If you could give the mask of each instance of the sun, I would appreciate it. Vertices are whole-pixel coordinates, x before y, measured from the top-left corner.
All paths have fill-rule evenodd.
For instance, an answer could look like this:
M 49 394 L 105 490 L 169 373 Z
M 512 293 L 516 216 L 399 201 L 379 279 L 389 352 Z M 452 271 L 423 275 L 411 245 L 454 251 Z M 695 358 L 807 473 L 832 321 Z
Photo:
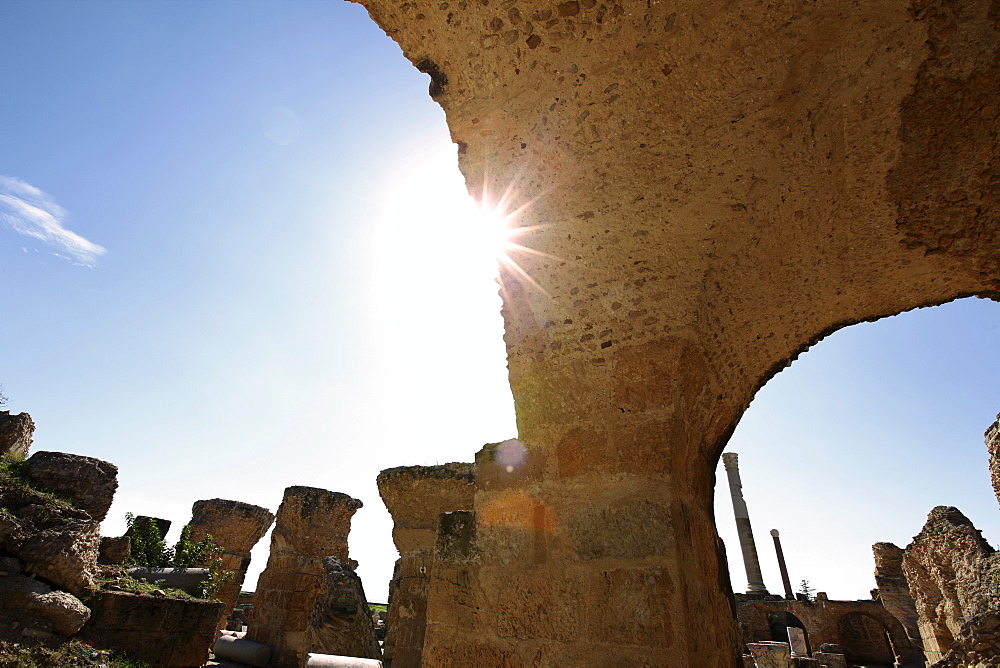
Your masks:
M 515 240 L 542 228 L 543 225 L 519 226 L 521 215 L 533 205 L 536 200 L 532 199 L 516 207 L 512 203 L 515 192 L 514 184 L 509 184 L 497 201 L 493 201 L 488 188 L 484 185 L 481 196 L 476 203 L 476 227 L 480 240 L 481 247 L 493 257 L 498 264 L 510 268 L 535 288 L 547 295 L 545 289 L 519 265 L 516 258 L 517 254 L 524 253 L 557 259 L 553 256 L 530 247 Z

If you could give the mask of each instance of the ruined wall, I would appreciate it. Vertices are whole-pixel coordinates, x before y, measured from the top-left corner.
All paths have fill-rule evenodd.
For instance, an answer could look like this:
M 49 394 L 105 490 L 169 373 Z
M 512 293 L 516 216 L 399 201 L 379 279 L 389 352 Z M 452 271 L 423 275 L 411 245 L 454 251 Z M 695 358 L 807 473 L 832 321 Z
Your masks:
M 996 420 L 985 433 L 985 440 L 990 458 L 989 464 L 990 468 L 992 483 L 994 490 L 999 502 L 1000 502 L 1000 415 L 998 415 Z
M 216 596 L 225 604 L 219 625 L 225 625 L 225 616 L 232 612 L 237 602 L 251 559 L 250 551 L 269 529 L 275 517 L 270 511 L 262 507 L 237 501 L 218 499 L 196 501 L 192 507 L 191 532 L 190 540 L 199 541 L 206 535 L 211 535 L 215 543 L 223 548 L 222 569 L 233 572 L 234 576 Z
M 434 565 L 434 549 L 440 513 L 461 510 L 471 510 L 475 491 L 473 467 L 472 463 L 450 463 L 445 465 L 400 467 L 382 471 L 377 478 L 379 492 L 393 519 L 393 540 L 399 553 L 390 587 L 387 633 L 383 649 L 383 662 L 396 668 L 419 668 L 422 664 L 422 653 L 426 626 L 427 588 Z
M 308 651 L 324 653 L 322 649 L 308 646 L 306 634 L 309 618 L 313 614 L 317 599 L 322 594 L 327 576 L 323 564 L 323 557 L 333 556 L 346 563 L 349 559 L 348 540 L 351 518 L 362 505 L 360 501 L 344 494 L 311 487 L 293 486 L 286 489 L 276 516 L 267 565 L 259 578 L 248 625 L 247 639 L 272 647 L 271 666 L 297 666 Z
M 933 662 L 943 658 L 966 623 L 976 616 L 1000 609 L 1000 557 L 984 539 L 969 519 L 954 507 L 938 506 L 932 510 L 924 527 L 905 550 L 903 568 L 918 614 L 918 624 L 928 662 Z
M 879 601 L 902 625 L 911 643 L 922 650 L 922 642 L 918 626 L 916 607 L 903 571 L 904 550 L 891 543 L 879 542 L 872 546 L 875 562 L 875 576 Z
M 737 595 L 737 617 L 744 644 L 774 640 L 771 619 L 773 613 L 790 613 L 801 621 L 807 634 L 807 641 L 814 653 L 824 644 L 839 645 L 850 661 L 860 663 L 892 660 L 892 653 L 883 656 L 878 644 L 885 643 L 885 633 L 889 636 L 892 651 L 902 658 L 901 665 L 907 668 L 924 668 L 923 656 L 919 648 L 911 643 L 899 621 L 877 601 L 842 601 L 836 600 L 794 601 L 777 598 L 762 600 Z
M 518 217 L 519 243 L 540 253 L 510 252 L 519 269 L 501 267 L 505 337 L 523 461 L 498 466 L 495 480 L 476 482 L 474 549 L 430 587 L 429 606 L 440 610 L 440 623 L 428 624 L 423 656 L 437 665 L 603 665 L 619 662 L 733 666 L 741 665 L 713 521 L 712 490 L 718 455 L 758 387 L 810 345 L 840 327 L 970 295 L 996 296 L 1000 290 L 1000 145 L 1000 15 L 993 0 L 891 0 L 876 3 L 784 2 L 751 5 L 698 0 L 652 3 L 635 0 L 362 0 L 374 19 L 431 80 L 430 94 L 443 106 L 470 191 L 499 193 L 512 186 L 512 207 L 532 203 Z

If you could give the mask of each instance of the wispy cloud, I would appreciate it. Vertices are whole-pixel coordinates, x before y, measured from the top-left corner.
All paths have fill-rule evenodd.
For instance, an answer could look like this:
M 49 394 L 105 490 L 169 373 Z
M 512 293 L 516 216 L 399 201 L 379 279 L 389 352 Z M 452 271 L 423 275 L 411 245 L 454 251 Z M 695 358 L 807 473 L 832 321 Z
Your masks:
M 0 175 L 0 220 L 17 233 L 38 239 L 62 252 L 56 254 L 61 256 L 68 255 L 70 260 L 82 265 L 91 266 L 106 252 L 105 248 L 86 239 L 63 226 L 68 213 L 51 199 L 48 194 L 19 178 Z

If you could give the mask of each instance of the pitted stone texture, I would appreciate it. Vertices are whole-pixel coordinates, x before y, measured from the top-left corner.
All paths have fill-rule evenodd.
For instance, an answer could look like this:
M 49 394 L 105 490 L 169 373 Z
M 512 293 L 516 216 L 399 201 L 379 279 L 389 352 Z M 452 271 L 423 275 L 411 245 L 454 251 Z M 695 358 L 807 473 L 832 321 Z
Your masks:
M 30 415 L 26 413 L 11 415 L 9 411 L 0 411 L 0 454 L 11 453 L 23 458 L 28 456 L 35 427 Z
M 954 507 L 938 506 L 932 510 L 924 527 L 905 550 L 903 569 L 916 605 L 919 627 L 927 660 L 932 663 L 941 659 L 949 650 L 965 624 L 974 617 L 1000 609 L 1000 557 L 984 539 L 969 519 Z M 986 659 L 1000 660 L 1000 653 L 988 653 Z
M 216 597 L 226 604 L 220 626 L 225 624 L 225 616 L 232 612 L 237 602 L 251 559 L 251 549 L 266 533 L 274 521 L 274 514 L 262 507 L 238 501 L 219 499 L 197 500 L 192 507 L 191 532 L 190 539 L 196 541 L 201 540 L 206 535 L 211 535 L 215 543 L 223 548 L 222 568 L 235 574 Z
M 46 631 L 51 631 L 66 636 L 71 636 L 78 632 L 90 617 L 90 610 L 78 598 L 64 591 L 54 591 L 46 585 L 32 578 L 20 575 L 11 575 L 0 578 L 0 617 L 19 622 L 23 626 Z
M 326 579 L 322 558 L 335 555 L 341 562 L 348 562 L 348 536 L 351 518 L 362 505 L 360 501 L 347 495 L 316 488 L 295 486 L 287 488 L 276 516 L 267 566 L 259 578 L 248 626 L 247 639 L 273 647 L 272 666 L 298 666 L 305 655 L 307 626 Z
M 57 527 L 24 534 L 19 530 L 5 541 L 5 548 L 24 563 L 25 570 L 77 596 L 84 596 L 93 588 L 100 542 L 100 524 L 95 521 L 78 520 L 65 523 Z
M 361 581 L 352 568 L 335 557 L 326 557 L 322 560 L 326 579 L 322 593 L 317 600 L 306 631 L 306 652 L 341 656 L 381 659 L 382 655 L 375 634 L 374 626 Z
M 128 561 L 131 551 L 131 536 L 122 536 L 120 537 L 101 537 L 99 546 L 98 563 L 104 565 L 123 565 Z
M 475 492 L 474 464 L 469 463 L 450 463 L 445 465 L 400 467 L 382 471 L 377 478 L 379 492 L 394 521 L 393 540 L 399 553 L 390 587 L 387 633 L 383 648 L 385 661 L 397 668 L 419 668 L 422 664 L 422 652 L 426 627 L 427 586 L 434 563 L 433 555 L 440 514 L 447 512 L 472 509 Z
M 916 607 L 903 571 L 904 550 L 891 543 L 879 542 L 872 546 L 875 562 L 875 577 L 879 601 L 902 625 L 911 643 L 922 650 L 922 644 L 917 619 Z
M 985 433 L 985 440 L 990 458 L 990 468 L 992 483 L 994 490 L 999 502 L 1000 502 L 1000 415 L 998 415 L 996 420 Z
M 118 486 L 117 477 L 117 467 L 109 462 L 89 457 L 59 452 L 40 451 L 33 454 L 27 461 L 27 472 L 34 483 L 41 489 L 55 493 L 69 499 L 78 507 L 88 512 L 94 520 L 99 522 L 104 519 L 111 505 Z
M 670 665 L 739 666 L 740 654 L 716 544 L 711 507 L 715 465 L 731 431 L 759 387 L 809 346 L 841 327 L 963 297 L 1000 295 L 1000 56 L 995 1 L 891 0 L 874 3 L 722 3 L 705 0 L 654 3 L 631 0 L 464 2 L 429 0 L 362 0 L 373 18 L 431 80 L 431 93 L 444 109 L 470 191 L 500 193 L 513 186 L 511 208 L 532 203 L 517 216 L 518 243 L 539 253 L 510 252 L 522 271 L 500 267 L 508 365 L 520 440 L 528 450 L 523 465 L 480 484 L 475 503 L 479 555 L 448 575 L 470 587 L 432 586 L 428 605 L 445 623 L 429 623 L 425 645 L 445 666 L 468 655 L 481 666 L 583 659 L 583 666 L 618 663 L 645 640 L 613 641 L 578 628 L 568 640 L 559 625 L 533 624 L 529 635 L 503 636 L 495 605 L 513 578 L 531 567 L 547 585 L 538 600 L 557 591 L 585 598 L 590 582 L 611 570 L 639 578 L 652 567 L 670 575 L 674 589 L 645 613 L 672 628 L 671 641 L 645 654 Z M 626 509 L 640 505 L 657 523 L 637 541 L 603 539 L 601 558 L 590 559 L 593 508 Z M 482 623 L 459 626 L 472 610 Z M 434 590 L 454 598 L 435 604 Z M 525 598 L 526 618 L 538 608 Z
M 934 663 L 932 668 L 992 668 L 998 665 L 997 657 L 1000 657 L 1000 611 L 991 611 L 977 615 L 964 624 L 948 651 L 941 660 Z

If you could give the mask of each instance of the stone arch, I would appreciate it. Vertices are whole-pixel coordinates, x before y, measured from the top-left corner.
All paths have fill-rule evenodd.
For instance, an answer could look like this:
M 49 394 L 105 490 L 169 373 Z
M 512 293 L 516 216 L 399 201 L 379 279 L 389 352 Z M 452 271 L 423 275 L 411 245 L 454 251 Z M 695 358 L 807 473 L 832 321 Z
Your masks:
M 793 613 L 779 610 L 768 614 L 768 620 L 771 632 L 771 640 L 774 641 L 789 643 L 788 627 L 798 628 L 803 630 L 807 647 L 811 656 L 812 646 L 809 635 L 809 630 L 803 621 Z
M 859 663 L 870 663 L 890 665 L 895 664 L 895 654 L 893 646 L 889 639 L 889 631 L 886 626 L 872 616 L 861 612 L 850 612 L 843 615 L 838 621 L 838 629 L 840 633 L 840 644 L 848 661 Z
M 1000 162 L 996 140 L 1000 79 L 1000 18 L 989 0 L 810 5 L 798 12 L 779 4 L 746 13 L 737 6 L 694 0 L 679 7 L 627 1 L 609 3 L 524 1 L 500 11 L 496 3 L 440 3 L 363 0 L 372 15 L 420 69 L 434 72 L 432 94 L 444 109 L 470 189 L 502 192 L 514 182 L 529 232 L 519 241 L 542 254 L 519 254 L 520 270 L 501 268 L 509 375 L 526 462 L 518 471 L 485 476 L 475 498 L 475 545 L 459 559 L 436 568 L 430 587 L 425 658 L 436 665 L 597 665 L 629 662 L 736 667 L 740 660 L 712 509 L 715 464 L 737 422 L 759 387 L 809 345 L 845 326 L 969 295 L 1000 295 Z M 541 560 L 526 516 L 495 524 L 478 513 L 520 493 L 538 500 L 552 519 Z M 644 607 L 629 604 L 629 594 L 640 581 L 657 594 Z M 556 621 L 544 613 L 545 601 L 574 601 Z M 497 604 L 514 583 L 521 593 L 500 619 Z M 623 540 L 601 534 L 611 518 Z

